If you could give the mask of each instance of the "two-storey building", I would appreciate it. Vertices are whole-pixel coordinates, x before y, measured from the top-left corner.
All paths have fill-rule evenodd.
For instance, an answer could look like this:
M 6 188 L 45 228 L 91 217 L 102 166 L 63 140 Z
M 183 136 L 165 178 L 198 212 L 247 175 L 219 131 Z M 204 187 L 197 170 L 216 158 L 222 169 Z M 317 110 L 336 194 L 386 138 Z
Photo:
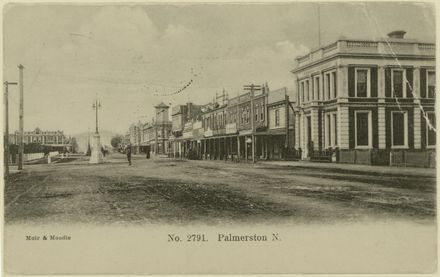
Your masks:
M 403 38 L 405 31 L 394 31 L 389 34 L 387 38 L 376 40 L 340 39 L 333 43 L 312 51 L 306 55 L 297 58 L 297 66 L 292 72 L 295 78 L 297 94 L 295 110 L 296 147 L 302 149 L 303 159 L 333 153 L 333 160 L 349 163 L 376 164 L 396 164 L 433 166 L 435 160 L 433 152 L 435 147 L 435 44 Z

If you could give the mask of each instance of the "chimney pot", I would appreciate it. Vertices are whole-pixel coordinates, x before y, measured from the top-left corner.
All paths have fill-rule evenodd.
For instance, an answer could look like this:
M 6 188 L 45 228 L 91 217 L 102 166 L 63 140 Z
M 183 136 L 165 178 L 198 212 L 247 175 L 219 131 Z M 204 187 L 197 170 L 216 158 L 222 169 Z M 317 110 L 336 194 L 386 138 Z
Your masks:
M 398 30 L 388 33 L 388 37 L 391 38 L 403 39 L 405 34 L 406 34 L 406 31 L 401 30 Z

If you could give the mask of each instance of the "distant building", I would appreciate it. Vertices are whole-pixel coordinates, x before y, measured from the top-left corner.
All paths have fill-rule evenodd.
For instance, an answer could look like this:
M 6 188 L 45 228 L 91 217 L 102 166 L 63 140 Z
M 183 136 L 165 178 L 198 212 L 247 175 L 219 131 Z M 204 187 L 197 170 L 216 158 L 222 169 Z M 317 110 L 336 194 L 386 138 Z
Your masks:
M 173 157 L 177 157 L 184 156 L 187 152 L 191 145 L 190 141 L 194 140 L 193 132 L 197 132 L 196 130 L 198 125 L 196 123 L 193 131 L 193 123 L 201 121 L 201 110 L 202 106 L 198 105 L 189 102 L 185 105 L 178 105 L 172 108 L 172 134 L 169 139 L 169 154 Z
M 169 143 L 168 143 L 172 128 L 172 123 L 169 119 L 169 107 L 163 103 L 161 103 L 155 107 L 155 117 L 151 122 L 145 123 L 138 122 L 137 124 L 132 124 L 129 129 L 128 136 L 134 154 L 142 153 L 146 153 L 146 151 L 150 151 L 156 154 L 166 154 L 168 151 Z
M 435 127 L 435 44 L 417 41 L 404 38 L 405 31 L 396 31 L 389 34 L 387 38 L 375 40 L 342 39 L 297 58 L 297 66 L 292 72 L 296 81 L 297 95 L 295 111 L 296 117 L 296 148 L 302 148 L 302 159 L 314 159 L 331 154 L 334 161 L 349 163 L 396 165 L 434 166 L 436 138 Z
M 23 140 L 24 144 L 35 143 L 46 145 L 63 145 L 69 142 L 68 141 L 63 131 L 58 130 L 56 131 L 42 131 L 38 126 L 35 130 L 31 131 L 25 131 L 24 133 Z M 13 134 L 9 134 L 9 144 L 19 144 L 19 132 L 17 131 Z

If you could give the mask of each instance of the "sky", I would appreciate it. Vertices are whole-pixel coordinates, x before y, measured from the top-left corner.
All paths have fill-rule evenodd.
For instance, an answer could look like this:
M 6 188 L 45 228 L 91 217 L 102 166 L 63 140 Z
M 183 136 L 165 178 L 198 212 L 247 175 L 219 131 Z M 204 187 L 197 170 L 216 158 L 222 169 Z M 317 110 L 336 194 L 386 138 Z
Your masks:
M 154 106 L 162 102 L 173 105 L 184 104 L 189 101 L 198 104 L 205 104 L 224 89 L 231 97 L 241 93 L 243 85 L 268 83 L 270 89 L 285 87 L 292 89 L 294 85 L 293 77 L 290 72 L 296 65 L 296 57 L 318 47 L 318 8 L 319 4 L 321 44 L 328 44 L 341 37 L 368 39 L 382 38 L 392 30 L 406 30 L 406 37 L 428 42 L 435 42 L 435 18 L 433 5 L 398 2 L 386 3 L 292 3 L 253 4 L 155 4 L 111 5 L 9 4 L 4 7 L 3 26 L 3 81 L 18 82 L 18 64 L 24 64 L 24 129 L 62 130 L 69 135 L 86 132 L 95 128 L 95 120 L 92 104 L 97 97 L 102 104 L 99 115 L 100 129 L 124 134 L 132 123 L 150 121 L 154 114 Z M 18 129 L 18 86 L 10 86 L 10 133 Z

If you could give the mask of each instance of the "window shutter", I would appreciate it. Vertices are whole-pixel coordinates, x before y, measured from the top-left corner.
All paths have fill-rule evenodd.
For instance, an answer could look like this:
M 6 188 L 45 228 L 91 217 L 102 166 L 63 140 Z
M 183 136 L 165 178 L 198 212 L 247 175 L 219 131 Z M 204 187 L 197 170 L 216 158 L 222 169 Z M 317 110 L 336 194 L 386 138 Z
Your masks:
M 406 83 L 407 98 L 412 98 L 413 96 L 413 92 L 412 94 L 413 88 L 413 70 L 412 68 L 408 68 L 407 70 L 406 68 L 406 78 L 408 82 L 409 83 Z
M 348 117 L 349 123 L 349 149 L 354 149 L 355 147 L 355 122 L 356 118 L 355 116 L 355 112 L 353 108 L 349 108 L 349 119 Z
M 426 69 L 420 69 L 420 97 L 422 98 L 426 98 Z
M 421 148 L 424 149 L 426 148 L 427 135 L 426 132 L 426 120 L 422 115 L 421 118 Z M 419 110 L 417 111 L 420 113 L 422 113 Z
M 371 85 L 371 97 L 377 97 L 378 95 L 378 74 L 377 67 L 374 67 L 370 69 L 370 75 L 371 81 L 370 79 Z
M 386 108 L 385 113 L 385 131 L 386 145 L 386 149 L 390 149 L 391 147 L 391 110 Z
M 348 96 L 351 97 L 355 97 L 355 70 L 353 66 L 350 66 L 348 69 Z
M 385 68 L 385 97 L 391 97 L 391 68 Z

